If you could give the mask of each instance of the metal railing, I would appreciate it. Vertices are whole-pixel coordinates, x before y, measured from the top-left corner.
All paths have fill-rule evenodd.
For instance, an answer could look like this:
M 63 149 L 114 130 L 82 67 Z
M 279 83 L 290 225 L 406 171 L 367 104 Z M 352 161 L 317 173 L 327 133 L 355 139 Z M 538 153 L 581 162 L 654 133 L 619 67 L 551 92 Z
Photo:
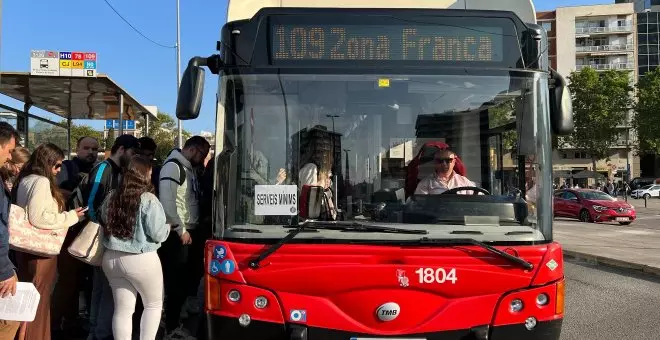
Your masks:
M 628 25 L 626 26 L 601 27 L 587 27 L 575 28 L 576 34 L 597 33 L 606 33 L 629 32 L 633 31 L 633 25 Z
M 634 51 L 634 44 L 614 44 L 612 45 L 590 46 L 576 46 L 576 52 L 607 52 L 628 51 Z
M 611 63 L 609 64 L 590 64 L 576 65 L 576 69 L 579 71 L 587 67 L 590 67 L 595 69 L 596 70 L 634 70 L 635 66 L 634 67 L 634 63 Z

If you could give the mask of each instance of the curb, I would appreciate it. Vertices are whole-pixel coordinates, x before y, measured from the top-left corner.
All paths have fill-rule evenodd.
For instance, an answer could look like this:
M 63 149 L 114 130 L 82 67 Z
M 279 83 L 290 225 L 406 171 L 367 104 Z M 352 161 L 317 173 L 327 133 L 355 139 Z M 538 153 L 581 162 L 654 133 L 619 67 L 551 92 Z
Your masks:
M 660 277 L 660 268 L 637 263 L 620 260 L 591 254 L 568 250 L 564 250 L 563 253 L 564 257 L 573 259 L 582 260 L 595 265 L 603 265 L 617 268 L 637 271 Z

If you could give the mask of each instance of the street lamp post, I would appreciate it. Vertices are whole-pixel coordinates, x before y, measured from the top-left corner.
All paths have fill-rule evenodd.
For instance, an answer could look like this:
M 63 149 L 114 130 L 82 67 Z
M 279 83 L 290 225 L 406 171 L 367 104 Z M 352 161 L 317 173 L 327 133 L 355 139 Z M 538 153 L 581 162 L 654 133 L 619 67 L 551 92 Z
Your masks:
M 176 0 L 176 64 L 177 62 L 176 69 L 177 91 L 177 98 L 180 85 L 180 33 L 180 1 Z M 178 147 L 181 148 L 183 147 L 182 132 L 182 121 L 179 119 L 177 119 L 177 139 Z

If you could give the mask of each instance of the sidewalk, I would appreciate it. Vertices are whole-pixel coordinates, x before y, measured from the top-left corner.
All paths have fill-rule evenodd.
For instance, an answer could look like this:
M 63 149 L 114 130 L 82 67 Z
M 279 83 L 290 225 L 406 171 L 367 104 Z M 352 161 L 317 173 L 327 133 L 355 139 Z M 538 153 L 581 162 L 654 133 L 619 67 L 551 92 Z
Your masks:
M 623 226 L 616 224 L 583 223 L 576 221 L 561 219 L 554 219 L 554 240 L 562 245 L 565 257 L 581 259 L 588 262 L 641 271 L 655 275 L 660 276 L 660 200 L 649 201 L 649 208 L 644 208 L 644 200 L 628 200 L 636 207 L 638 214 L 638 219 L 629 226 Z

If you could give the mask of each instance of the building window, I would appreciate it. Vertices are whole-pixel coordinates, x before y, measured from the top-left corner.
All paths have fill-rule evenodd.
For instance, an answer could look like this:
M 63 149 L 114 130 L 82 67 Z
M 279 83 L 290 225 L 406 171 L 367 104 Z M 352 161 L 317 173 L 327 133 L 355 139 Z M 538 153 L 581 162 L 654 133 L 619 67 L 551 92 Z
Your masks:
M 585 152 L 581 152 L 577 151 L 579 152 L 575 152 L 575 159 L 588 159 L 589 157 L 587 153 Z
M 541 24 L 544 29 L 548 32 L 551 32 L 552 30 L 552 23 L 550 22 L 542 22 Z

